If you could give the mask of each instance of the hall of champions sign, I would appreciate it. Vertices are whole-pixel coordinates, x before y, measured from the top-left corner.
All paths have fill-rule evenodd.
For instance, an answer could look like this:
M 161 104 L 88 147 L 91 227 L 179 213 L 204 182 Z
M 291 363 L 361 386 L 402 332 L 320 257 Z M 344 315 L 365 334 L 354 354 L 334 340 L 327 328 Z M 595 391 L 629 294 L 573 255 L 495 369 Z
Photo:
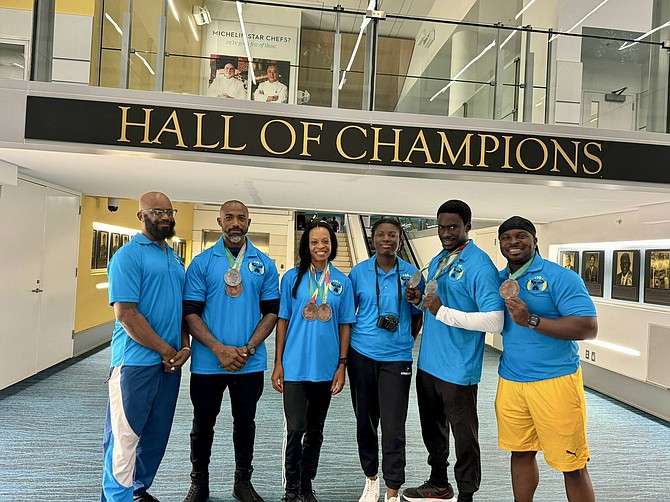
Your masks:
M 309 162 L 338 162 L 400 167 L 444 169 L 486 173 L 522 173 L 575 178 L 670 183 L 670 170 L 657 168 L 666 165 L 670 150 L 668 146 L 487 131 L 399 126 L 282 117 L 247 113 L 227 112 L 28 96 L 25 138 L 132 147 L 299 159 Z M 55 120 L 42 120 L 47 115 Z

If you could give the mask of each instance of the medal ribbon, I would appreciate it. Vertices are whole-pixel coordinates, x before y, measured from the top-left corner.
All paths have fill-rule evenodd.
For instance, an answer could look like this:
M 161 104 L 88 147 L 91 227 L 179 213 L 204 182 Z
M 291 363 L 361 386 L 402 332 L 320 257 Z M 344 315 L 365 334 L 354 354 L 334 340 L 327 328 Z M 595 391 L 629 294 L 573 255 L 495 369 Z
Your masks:
M 323 304 L 327 303 L 328 290 L 328 286 L 330 282 L 330 263 L 328 263 L 319 280 L 317 280 L 317 273 L 316 268 L 312 265 L 310 265 L 310 283 L 309 281 L 310 289 L 310 303 L 316 304 L 316 301 L 319 296 L 321 297 L 321 303 Z
M 245 255 L 246 249 L 246 240 L 244 244 L 240 249 L 238 253 L 237 258 L 235 258 L 229 249 L 224 243 L 224 247 L 229 265 L 231 269 L 238 270 L 240 267 Z
M 514 273 L 511 273 L 508 266 L 508 275 L 510 280 L 515 280 L 522 275 L 529 269 L 532 264 L 534 257 L 533 257 Z
M 467 240 L 463 245 L 456 249 L 450 252 L 446 252 L 446 254 L 444 254 L 446 250 L 442 252 L 443 256 L 439 260 L 438 266 L 432 278 L 428 280 L 436 280 L 443 275 L 446 271 L 447 267 L 454 263 L 459 256 L 462 251 L 468 244 L 471 240 Z

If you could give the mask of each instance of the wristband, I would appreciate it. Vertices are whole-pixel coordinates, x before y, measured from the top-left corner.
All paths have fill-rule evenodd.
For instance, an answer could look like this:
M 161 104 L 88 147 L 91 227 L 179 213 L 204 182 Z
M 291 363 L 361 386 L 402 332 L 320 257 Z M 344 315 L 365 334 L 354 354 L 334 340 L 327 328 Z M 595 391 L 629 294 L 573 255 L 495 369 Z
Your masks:
M 340 365 L 344 365 L 346 367 L 348 362 L 347 358 L 340 358 L 338 362 L 338 366 Z
M 189 347 L 182 347 L 181 351 L 182 350 L 188 350 L 192 352 L 191 348 Z

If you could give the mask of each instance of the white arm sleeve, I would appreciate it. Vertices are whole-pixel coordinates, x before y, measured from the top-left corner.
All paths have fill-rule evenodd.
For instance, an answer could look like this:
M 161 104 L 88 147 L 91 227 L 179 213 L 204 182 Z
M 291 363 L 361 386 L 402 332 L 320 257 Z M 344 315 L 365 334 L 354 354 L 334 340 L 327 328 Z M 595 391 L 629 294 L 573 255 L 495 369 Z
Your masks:
M 476 331 L 498 333 L 502 331 L 504 320 L 504 315 L 503 311 L 482 312 L 465 312 L 441 306 L 435 318 L 446 325 Z

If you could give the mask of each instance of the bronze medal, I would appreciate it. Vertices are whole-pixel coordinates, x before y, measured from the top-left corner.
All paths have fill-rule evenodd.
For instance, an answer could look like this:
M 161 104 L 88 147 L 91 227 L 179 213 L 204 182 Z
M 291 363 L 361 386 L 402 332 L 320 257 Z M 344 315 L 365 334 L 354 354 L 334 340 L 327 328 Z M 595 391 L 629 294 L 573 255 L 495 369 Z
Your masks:
M 236 269 L 230 268 L 224 275 L 224 282 L 229 286 L 234 287 L 238 286 L 241 282 L 242 278 L 240 272 Z
M 313 303 L 308 303 L 303 307 L 302 314 L 304 319 L 308 321 L 313 321 L 317 319 L 318 307 Z
M 406 283 L 407 288 L 415 288 L 420 284 L 421 280 L 422 277 L 421 272 L 417 271 L 412 275 Z
M 241 283 L 235 286 L 227 285 L 226 286 L 226 291 L 227 295 L 233 298 L 237 298 L 238 297 L 242 294 L 243 288 L 242 284 Z
M 318 320 L 322 322 L 326 322 L 330 320 L 332 317 L 332 308 L 327 304 L 322 304 L 318 306 L 317 311 L 317 316 Z
M 500 287 L 499 292 L 502 297 L 507 300 L 515 297 L 519 294 L 520 288 L 518 282 L 514 280 L 509 279 L 504 281 Z

